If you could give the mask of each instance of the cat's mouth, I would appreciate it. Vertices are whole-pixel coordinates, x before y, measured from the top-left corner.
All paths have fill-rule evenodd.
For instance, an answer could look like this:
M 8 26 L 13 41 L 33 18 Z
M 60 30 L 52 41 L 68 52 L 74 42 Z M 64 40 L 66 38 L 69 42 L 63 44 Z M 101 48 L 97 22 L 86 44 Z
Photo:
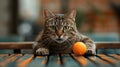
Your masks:
M 60 41 L 64 40 L 62 38 L 57 38 L 56 40 Z
M 54 40 L 57 41 L 55 42 L 61 43 L 65 41 L 65 40 L 61 38 L 58 38 Z

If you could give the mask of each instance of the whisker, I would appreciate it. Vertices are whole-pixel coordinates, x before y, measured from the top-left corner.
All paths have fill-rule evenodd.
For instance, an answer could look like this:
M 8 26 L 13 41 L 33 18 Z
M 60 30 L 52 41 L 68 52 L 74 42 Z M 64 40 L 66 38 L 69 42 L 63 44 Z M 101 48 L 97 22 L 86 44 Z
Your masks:
M 68 38 L 67 42 L 70 46 L 72 44 L 70 40 Z

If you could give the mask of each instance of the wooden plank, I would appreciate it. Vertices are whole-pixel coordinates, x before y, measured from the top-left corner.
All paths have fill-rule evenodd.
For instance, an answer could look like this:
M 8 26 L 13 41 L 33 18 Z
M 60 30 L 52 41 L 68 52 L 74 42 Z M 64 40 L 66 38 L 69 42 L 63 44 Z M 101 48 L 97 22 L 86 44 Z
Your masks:
M 15 61 L 18 57 L 19 56 L 21 55 L 19 54 L 13 54 L 9 56 L 4 58 L 0 61 L 0 67 L 9 67 L 7 66 L 11 65 L 11 63 Z
M 61 64 L 61 60 L 59 56 L 60 55 L 51 55 L 49 58 L 49 59 L 47 67 L 61 67 L 62 65 Z
M 29 64 L 29 62 L 31 58 L 30 57 L 31 57 L 32 55 L 29 54 L 29 55 L 28 54 L 27 55 L 26 54 L 23 57 L 22 54 L 12 54 L 10 56 L 4 57 L 0 60 L 0 67 L 21 67 L 21 66 L 24 67 L 24 66 L 27 66 L 27 64 Z M 30 58 L 30 59 L 29 58 Z
M 6 57 L 9 55 L 7 54 L 2 54 L 4 55 L 0 54 L 0 60 L 1 60 Z
M 72 54 L 70 54 L 70 56 L 67 54 L 62 54 L 47 56 L 36 56 L 34 59 L 33 54 L 26 54 L 23 56 L 20 54 L 12 54 L 9 56 L 5 54 L 0 54 L 0 57 L 4 57 L 1 59 L 0 60 L 0 67 L 82 67 L 80 66 L 85 67 L 119 67 L 120 65 L 120 55 L 114 54 L 110 54 L 109 56 L 104 54 L 99 54 L 95 56 L 79 56 Z M 114 57 L 116 58 L 113 58 Z
M 14 59 L 13 59 L 5 65 L 7 66 L 5 67 L 17 67 L 16 64 L 18 63 L 16 61 L 23 56 L 20 54 L 15 54 L 18 56 L 14 56 Z M 6 58 L 6 60 L 7 60 L 7 59 Z
M 109 56 L 117 60 L 120 60 L 120 56 L 116 54 L 110 54 L 106 56 Z
M 24 55 L 23 57 L 16 61 L 17 63 L 16 67 L 26 67 L 33 59 L 33 55 L 29 54 L 30 55 Z
M 117 63 L 117 61 L 111 58 L 106 56 L 107 55 L 102 54 L 98 54 L 97 57 L 105 61 L 113 66 Z
M 0 49 L 32 49 L 32 44 L 33 46 L 34 42 L 0 42 Z M 95 42 L 97 50 L 98 49 L 106 49 L 109 48 L 107 49 L 111 48 L 115 49 L 120 48 L 120 42 Z
M 91 56 L 87 58 L 89 59 L 87 60 L 89 60 L 97 65 L 96 67 L 112 67 L 110 66 L 112 65 L 107 62 L 95 56 L 93 56 L 95 57 Z
M 62 61 L 61 65 L 62 63 L 62 67 L 80 67 L 79 63 L 74 60 L 69 54 L 65 54 L 63 55 L 62 53 L 61 57 Z
M 120 56 L 116 54 L 107 54 L 106 56 L 110 59 L 114 60 L 113 61 L 114 63 L 115 61 L 115 63 L 114 67 L 120 67 Z
M 29 64 L 27 63 L 26 66 L 24 66 L 24 67 L 46 67 L 46 66 L 48 62 L 47 62 L 48 61 L 48 57 L 47 56 L 36 56 L 36 57 L 32 58 L 32 61 L 29 62 Z M 25 63 L 23 62 L 23 63 Z M 26 61 L 26 60 L 25 60 Z M 22 65 L 22 64 L 21 64 Z M 23 66 L 22 66 L 23 67 Z
M 32 44 L 35 42 L 0 42 L 0 49 L 32 49 Z
M 96 42 L 96 49 L 111 49 L 109 48 L 114 49 L 120 49 L 120 42 Z
M 79 66 L 86 67 L 97 67 L 93 64 L 95 63 L 90 62 L 88 59 L 83 56 L 79 56 L 77 55 L 71 54 L 71 57 L 81 65 Z
M 0 54 L 0 57 L 8 56 L 8 54 Z

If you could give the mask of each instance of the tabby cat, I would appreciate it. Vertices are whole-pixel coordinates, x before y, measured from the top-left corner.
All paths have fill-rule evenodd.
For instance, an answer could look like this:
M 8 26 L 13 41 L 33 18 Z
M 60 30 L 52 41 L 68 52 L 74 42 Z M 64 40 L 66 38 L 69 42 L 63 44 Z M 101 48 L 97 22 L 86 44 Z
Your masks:
M 63 14 L 55 14 L 50 11 L 51 10 L 45 9 L 44 11 L 45 21 L 44 28 L 42 32 L 43 33 L 40 33 L 35 42 L 33 46 L 34 54 L 39 55 L 46 55 L 54 53 L 72 53 L 72 45 L 76 42 L 80 42 L 78 41 L 85 43 L 87 47 L 87 51 L 86 54 L 94 55 L 96 54 L 95 49 L 96 47 L 94 42 L 89 38 L 88 37 L 81 34 L 77 31 L 76 25 L 75 21 L 76 11 L 75 9 L 71 10 L 69 13 Z

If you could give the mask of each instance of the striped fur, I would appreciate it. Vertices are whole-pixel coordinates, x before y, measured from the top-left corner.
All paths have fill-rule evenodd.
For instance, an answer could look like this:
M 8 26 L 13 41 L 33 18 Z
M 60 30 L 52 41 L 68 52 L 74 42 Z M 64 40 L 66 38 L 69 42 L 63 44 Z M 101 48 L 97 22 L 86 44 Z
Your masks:
M 72 52 L 71 47 L 72 49 L 72 44 L 73 44 L 78 41 L 84 42 L 88 48 L 89 53 L 91 50 L 91 54 L 95 54 L 95 45 L 93 41 L 89 38 L 88 37 L 83 35 L 78 32 L 76 27 L 75 20 L 74 21 L 75 17 L 73 13 L 75 13 L 74 11 L 70 11 L 72 12 L 68 14 L 56 14 L 56 15 L 49 11 L 46 11 L 50 14 L 48 15 L 46 15 L 45 18 L 46 18 L 45 21 L 44 29 L 40 35 L 42 35 L 38 37 L 36 41 L 37 43 L 38 44 L 33 47 L 35 52 L 35 54 L 37 49 L 44 48 L 49 49 L 47 50 L 51 53 L 70 53 Z M 46 53 L 41 51 L 43 50 L 38 51 L 40 50 L 37 51 L 42 53 Z M 47 14 L 46 12 L 45 14 Z

